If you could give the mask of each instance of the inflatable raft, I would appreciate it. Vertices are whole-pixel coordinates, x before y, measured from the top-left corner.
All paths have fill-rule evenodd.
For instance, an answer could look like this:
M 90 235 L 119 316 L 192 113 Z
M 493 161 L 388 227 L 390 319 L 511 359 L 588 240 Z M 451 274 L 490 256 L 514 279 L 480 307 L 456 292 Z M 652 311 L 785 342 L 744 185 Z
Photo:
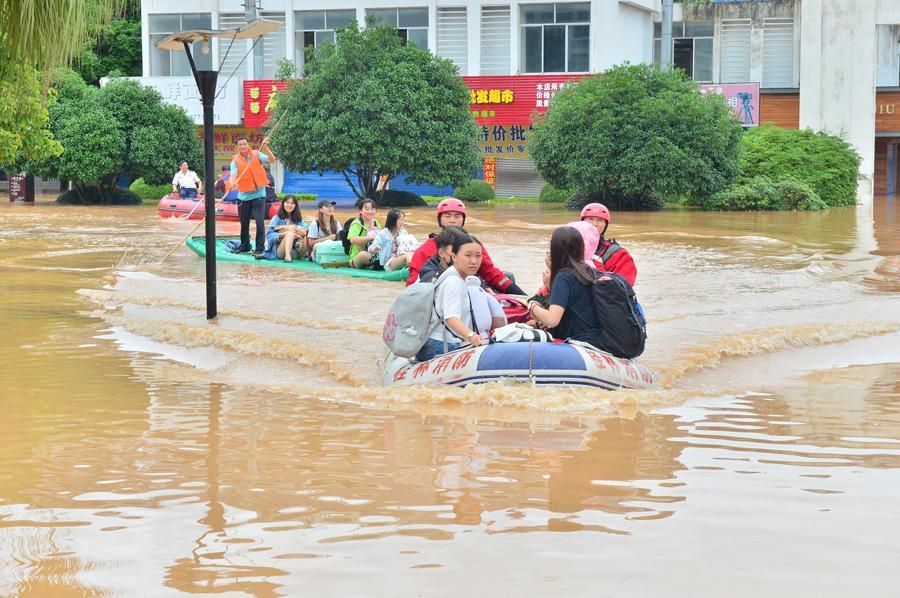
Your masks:
M 240 262 L 248 265 L 280 267 L 322 274 L 343 275 L 358 278 L 393 281 L 405 281 L 409 275 L 409 268 L 391 272 L 360 269 L 346 267 L 332 267 L 326 268 L 314 262 L 303 259 L 298 259 L 291 262 L 285 262 L 281 260 L 258 260 L 249 254 L 236 254 L 225 250 L 225 242 L 229 240 L 239 242 L 238 238 L 217 238 L 216 247 L 216 261 Z M 202 257 L 206 257 L 205 237 L 200 236 L 189 238 L 186 242 L 187 247 Z
M 478 347 L 465 347 L 420 363 L 393 356 L 388 360 L 384 375 L 384 386 L 400 386 L 444 384 L 453 386 L 504 381 L 512 381 L 548 385 L 573 385 L 594 387 L 608 390 L 621 389 L 654 389 L 658 380 L 655 374 L 635 361 L 616 357 L 582 344 L 523 342 L 511 343 L 495 343 Z
M 161 198 L 157 208 L 160 217 L 164 218 L 179 217 L 183 218 L 189 216 L 189 220 L 199 220 L 203 218 L 205 213 L 205 204 L 203 195 L 198 196 L 198 200 L 182 198 L 177 194 L 167 194 Z M 219 202 L 215 209 L 217 221 L 239 221 L 237 204 L 229 202 Z M 266 218 L 269 219 L 276 214 L 280 206 L 280 202 L 268 203 L 268 212 Z

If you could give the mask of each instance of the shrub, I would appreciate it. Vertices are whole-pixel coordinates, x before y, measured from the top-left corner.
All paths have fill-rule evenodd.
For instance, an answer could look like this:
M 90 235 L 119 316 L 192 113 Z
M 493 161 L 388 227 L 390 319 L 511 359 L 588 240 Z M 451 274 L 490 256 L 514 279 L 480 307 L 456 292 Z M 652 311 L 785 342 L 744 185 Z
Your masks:
M 687 78 L 681 70 L 663 71 L 651 65 L 624 65 L 613 67 L 601 75 L 587 77 L 557 93 L 544 117 L 538 121 L 528 140 L 528 148 L 542 177 L 556 187 L 595 191 L 605 205 L 622 209 L 659 209 L 668 197 L 706 197 L 727 187 L 738 176 L 741 128 L 721 96 L 700 94 L 696 83 Z
M 755 210 L 821 210 L 829 206 L 807 185 L 801 181 L 789 177 L 776 182 L 765 176 L 758 176 L 693 204 L 708 210 L 742 211 Z
M 387 189 L 375 194 L 374 199 L 378 207 L 415 207 L 428 205 L 422 197 L 415 193 L 401 190 Z
M 617 196 L 609 193 L 605 198 L 602 194 L 596 193 L 583 193 L 579 192 L 574 194 L 567 200 L 565 205 L 567 209 L 580 211 L 583 207 L 589 203 L 601 203 L 611 210 L 621 210 L 654 211 L 664 208 L 664 200 L 652 197 L 636 197 L 630 198 Z
M 744 149 L 740 161 L 742 183 L 759 176 L 766 176 L 775 181 L 791 177 L 807 185 L 829 206 L 855 205 L 860 156 L 852 146 L 838 137 L 810 130 L 787 130 L 768 124 L 748 131 L 744 136 Z
M 62 194 L 57 198 L 56 203 L 62 204 L 79 205 L 97 204 L 116 205 L 138 205 L 142 203 L 142 198 L 132 191 L 127 189 L 117 188 L 112 192 L 95 186 L 86 186 L 81 188 L 74 188 Z
M 137 178 L 128 188 L 143 200 L 155 199 L 159 199 L 166 194 L 171 192 L 172 187 L 171 184 L 150 185 L 144 182 L 143 178 Z
M 278 193 L 277 197 L 280 201 L 288 194 L 294 195 L 298 202 L 310 202 L 315 201 L 317 194 L 295 193 Z
M 454 189 L 454 197 L 466 202 L 485 202 L 494 199 L 495 195 L 494 189 L 488 183 L 481 180 L 471 180 L 462 187 Z
M 573 194 L 570 190 L 558 188 L 549 183 L 546 183 L 541 190 L 539 198 L 540 202 L 545 203 L 565 203 Z

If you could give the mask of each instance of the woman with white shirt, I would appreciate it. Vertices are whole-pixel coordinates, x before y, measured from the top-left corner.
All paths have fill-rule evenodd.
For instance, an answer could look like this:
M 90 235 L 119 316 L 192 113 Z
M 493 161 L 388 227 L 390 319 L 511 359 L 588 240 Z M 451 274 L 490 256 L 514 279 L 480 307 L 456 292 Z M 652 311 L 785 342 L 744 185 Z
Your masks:
M 476 274 L 481 266 L 482 260 L 482 247 L 474 238 L 467 234 L 463 234 L 455 238 L 451 250 L 451 266 L 444 271 L 436 282 L 434 305 L 428 339 L 415 357 L 420 361 L 425 361 L 444 353 L 458 349 L 463 341 L 479 346 L 489 338 L 489 330 L 479 330 L 473 316 L 473 304 L 470 298 L 465 278 Z
M 181 161 L 179 165 L 179 170 L 175 175 L 172 181 L 173 193 L 179 193 L 181 197 L 196 199 L 198 194 L 202 192 L 202 182 L 195 171 L 189 170 L 187 161 Z

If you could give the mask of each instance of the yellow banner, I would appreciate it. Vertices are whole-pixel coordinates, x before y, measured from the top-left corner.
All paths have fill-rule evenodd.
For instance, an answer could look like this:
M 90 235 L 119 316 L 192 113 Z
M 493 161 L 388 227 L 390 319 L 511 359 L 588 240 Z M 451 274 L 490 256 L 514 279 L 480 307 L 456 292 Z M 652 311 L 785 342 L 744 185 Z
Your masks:
M 527 136 L 533 128 L 531 125 L 486 125 L 481 127 L 481 133 L 479 139 L 480 150 L 484 158 L 513 157 L 519 158 L 528 157 L 527 146 Z

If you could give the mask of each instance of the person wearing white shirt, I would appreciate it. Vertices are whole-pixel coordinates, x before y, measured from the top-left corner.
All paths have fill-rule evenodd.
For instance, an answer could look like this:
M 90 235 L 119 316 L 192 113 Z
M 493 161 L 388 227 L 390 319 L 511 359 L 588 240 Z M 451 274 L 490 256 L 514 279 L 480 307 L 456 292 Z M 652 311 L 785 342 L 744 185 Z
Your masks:
M 195 171 L 190 170 L 186 161 L 181 161 L 179 165 L 179 170 L 174 176 L 172 181 L 173 193 L 180 193 L 181 197 L 194 199 L 197 198 L 198 193 L 202 192 L 202 182 Z

